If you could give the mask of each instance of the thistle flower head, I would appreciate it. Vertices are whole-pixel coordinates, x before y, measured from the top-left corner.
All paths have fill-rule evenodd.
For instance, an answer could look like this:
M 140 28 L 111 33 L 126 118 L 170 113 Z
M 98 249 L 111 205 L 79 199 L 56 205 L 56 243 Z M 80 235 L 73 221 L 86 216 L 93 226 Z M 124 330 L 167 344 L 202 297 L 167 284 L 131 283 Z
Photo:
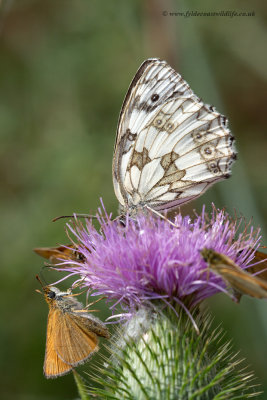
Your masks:
M 220 277 L 207 270 L 207 265 L 199 252 L 204 248 L 211 248 L 230 257 L 238 265 L 243 268 L 253 260 L 254 249 L 258 246 L 259 238 L 259 232 L 252 229 L 241 231 L 241 224 L 236 220 L 232 220 L 226 212 L 213 208 L 211 215 L 207 216 L 204 206 L 201 215 L 196 215 L 193 220 L 188 216 L 177 215 L 174 221 L 175 227 L 166 220 L 151 215 L 138 214 L 135 221 L 126 216 L 125 226 L 107 216 L 98 216 L 101 227 L 98 231 L 89 219 L 84 226 L 77 220 L 68 228 L 75 237 L 75 241 L 79 251 L 82 255 L 82 261 L 64 261 L 64 271 L 68 271 L 71 275 L 78 274 L 82 279 L 83 286 L 94 290 L 96 295 L 103 295 L 119 304 L 130 312 L 146 301 L 161 299 L 169 303 L 177 302 L 183 307 L 184 303 L 191 307 L 220 291 L 226 291 L 225 284 Z M 61 269 L 62 265 L 57 267 Z

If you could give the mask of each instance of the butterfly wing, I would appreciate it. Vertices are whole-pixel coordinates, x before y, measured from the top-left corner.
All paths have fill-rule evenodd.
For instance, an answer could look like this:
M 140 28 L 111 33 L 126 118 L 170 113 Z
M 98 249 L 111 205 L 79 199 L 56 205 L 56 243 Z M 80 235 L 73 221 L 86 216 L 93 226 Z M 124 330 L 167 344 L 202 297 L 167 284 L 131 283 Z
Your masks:
M 246 271 L 251 273 L 253 274 L 257 274 L 258 277 L 265 281 L 267 281 L 267 254 L 260 251 L 255 251 L 254 256 L 252 263 L 259 263 L 251 266 L 246 269 Z
M 66 374 L 72 369 L 71 365 L 67 364 L 60 358 L 55 350 L 55 339 L 54 330 L 58 320 L 58 316 L 59 310 L 50 310 L 48 316 L 47 329 L 46 346 L 44 366 L 43 368 L 46 378 L 55 378 Z
M 156 59 L 148 59 L 142 64 L 132 82 L 125 98 L 120 115 L 114 152 L 113 165 L 113 180 L 115 193 L 121 205 L 125 209 L 146 204 L 156 210 L 165 210 L 173 208 L 200 195 L 212 184 L 218 180 L 229 176 L 231 165 L 235 156 L 233 148 L 233 137 L 227 127 L 226 118 L 204 103 L 196 96 L 181 76 L 164 61 Z
M 81 261 L 82 259 L 82 254 L 78 252 L 77 247 L 73 244 L 68 244 L 70 245 L 55 247 L 49 247 L 35 248 L 34 251 L 39 255 L 47 259 L 52 263 L 57 263 L 63 260 L 74 261 Z
M 239 268 L 239 270 L 233 268 L 226 265 L 216 266 L 216 269 L 212 269 L 216 272 L 223 278 L 226 283 L 230 285 L 233 289 L 242 294 L 257 298 L 267 298 L 267 283 L 261 279 L 254 276 Z
M 85 331 L 90 331 L 94 333 L 98 336 L 100 336 L 109 339 L 110 335 L 108 330 L 103 322 L 92 314 L 87 311 L 79 309 L 77 309 L 71 313 L 73 320 Z
M 55 333 L 55 340 L 54 342 L 55 350 L 61 360 L 67 364 L 73 367 L 83 363 L 96 351 L 98 350 L 98 340 L 97 335 L 88 329 L 81 321 L 82 317 L 76 317 L 73 313 L 60 312 Z
M 212 249 L 208 249 L 206 248 L 201 251 L 201 253 L 204 259 L 209 265 L 212 270 L 224 280 L 227 285 L 231 286 L 235 293 L 237 301 L 239 301 L 242 295 L 248 295 L 252 297 L 259 298 L 267 298 L 267 285 L 266 281 L 255 276 L 239 267 L 236 263 L 227 256 L 221 253 L 217 253 Z M 255 256 L 254 259 L 260 258 L 261 260 L 263 257 L 263 253 L 259 252 L 255 252 Z

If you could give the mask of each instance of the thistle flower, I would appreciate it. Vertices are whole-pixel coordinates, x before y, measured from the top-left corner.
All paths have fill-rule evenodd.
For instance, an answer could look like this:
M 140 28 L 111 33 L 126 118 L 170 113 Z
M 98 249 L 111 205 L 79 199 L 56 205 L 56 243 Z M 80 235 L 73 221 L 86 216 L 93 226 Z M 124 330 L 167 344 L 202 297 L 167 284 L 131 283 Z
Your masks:
M 73 226 L 68 225 L 69 230 L 74 234 L 76 244 L 83 260 L 77 262 L 69 261 L 63 262 L 64 270 L 72 274 L 79 274 L 82 279 L 82 285 L 95 291 L 94 295 L 103 295 L 121 305 L 129 314 L 142 304 L 156 299 L 160 299 L 170 304 L 178 304 L 185 309 L 194 307 L 202 300 L 211 296 L 220 291 L 228 293 L 221 278 L 207 270 L 207 266 L 199 252 L 204 248 L 210 248 L 231 258 L 242 268 L 246 268 L 253 258 L 254 250 L 259 244 L 259 232 L 247 228 L 242 232 L 240 222 L 231 219 L 225 211 L 216 210 L 214 206 L 210 218 L 206 215 L 204 206 L 201 214 L 192 219 L 188 216 L 177 215 L 174 220 L 175 228 L 167 220 L 150 215 L 138 214 L 135 220 L 126 217 L 125 226 L 121 225 L 119 221 L 112 221 L 109 216 L 97 216 L 101 227 L 100 232 L 95 228 L 91 220 L 87 220 L 85 227 L 76 219 Z
M 109 350 L 111 357 L 107 360 L 105 367 L 95 367 L 97 372 L 91 374 L 91 378 L 99 385 L 89 390 L 88 398 L 92 395 L 108 399 L 122 398 L 159 399 L 199 398 L 206 399 L 249 398 L 257 395 L 252 388 L 253 375 L 236 368 L 239 362 L 231 352 L 229 343 L 220 345 L 221 333 L 212 328 L 209 317 L 196 307 L 201 301 L 219 292 L 228 292 L 222 279 L 209 270 L 200 253 L 205 248 L 210 248 L 231 258 L 236 264 L 245 269 L 253 259 L 255 250 L 259 245 L 259 231 L 246 227 L 242 230 L 242 220 L 232 220 L 225 211 L 218 210 L 214 207 L 210 216 L 206 215 L 204 206 L 201 214 L 192 219 L 188 216 L 177 215 L 172 226 L 167 220 L 150 215 L 138 214 L 134 220 L 126 216 L 124 227 L 118 220 L 112 220 L 105 211 L 98 213 L 99 231 L 88 218 L 84 226 L 77 218 L 68 228 L 80 256 L 79 260 L 62 260 L 55 268 L 69 272 L 67 276 L 79 275 L 79 280 L 84 287 L 93 290 L 95 295 L 103 295 L 113 302 L 112 308 L 114 312 L 119 304 L 124 312 L 113 316 L 127 321 L 117 331 Z

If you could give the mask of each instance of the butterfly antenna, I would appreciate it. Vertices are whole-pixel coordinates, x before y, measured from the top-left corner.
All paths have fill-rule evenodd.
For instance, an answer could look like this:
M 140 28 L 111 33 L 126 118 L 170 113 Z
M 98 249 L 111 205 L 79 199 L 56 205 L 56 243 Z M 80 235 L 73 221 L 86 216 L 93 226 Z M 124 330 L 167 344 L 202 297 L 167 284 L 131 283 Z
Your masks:
M 48 286 L 49 286 L 49 285 L 46 280 L 44 276 L 42 271 L 43 271 L 44 268 L 46 268 L 46 264 L 45 262 L 41 269 L 39 275 L 41 276 L 36 275 L 38 276 L 37 280 L 39 280 L 39 281 L 42 285 L 43 287 Z M 46 284 L 41 283 L 43 282 Z
M 45 286 L 42 281 L 39 275 L 36 275 L 36 278 L 41 285 L 43 290 L 44 290 Z M 38 289 L 37 291 L 39 292 Z
M 56 217 L 52 219 L 52 222 L 54 222 L 60 219 L 67 218 L 77 218 L 75 217 L 82 218 L 87 218 L 96 219 L 98 218 L 94 215 L 84 214 L 77 214 L 73 215 L 65 215 Z

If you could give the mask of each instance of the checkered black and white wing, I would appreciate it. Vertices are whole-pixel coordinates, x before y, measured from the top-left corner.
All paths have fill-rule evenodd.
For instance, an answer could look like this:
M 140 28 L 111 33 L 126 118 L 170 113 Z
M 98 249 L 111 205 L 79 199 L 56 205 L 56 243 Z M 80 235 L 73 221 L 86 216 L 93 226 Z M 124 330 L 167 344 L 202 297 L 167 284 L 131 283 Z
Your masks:
M 124 211 L 134 208 L 148 206 L 158 211 L 172 209 L 199 196 L 211 185 L 219 180 L 229 177 L 232 163 L 236 156 L 233 146 L 234 139 L 227 127 L 227 120 L 212 107 L 202 102 L 193 92 L 183 78 L 164 61 L 157 59 L 148 59 L 141 65 L 132 82 L 125 98 L 120 115 L 114 152 L 113 165 L 113 180 L 115 193 Z

